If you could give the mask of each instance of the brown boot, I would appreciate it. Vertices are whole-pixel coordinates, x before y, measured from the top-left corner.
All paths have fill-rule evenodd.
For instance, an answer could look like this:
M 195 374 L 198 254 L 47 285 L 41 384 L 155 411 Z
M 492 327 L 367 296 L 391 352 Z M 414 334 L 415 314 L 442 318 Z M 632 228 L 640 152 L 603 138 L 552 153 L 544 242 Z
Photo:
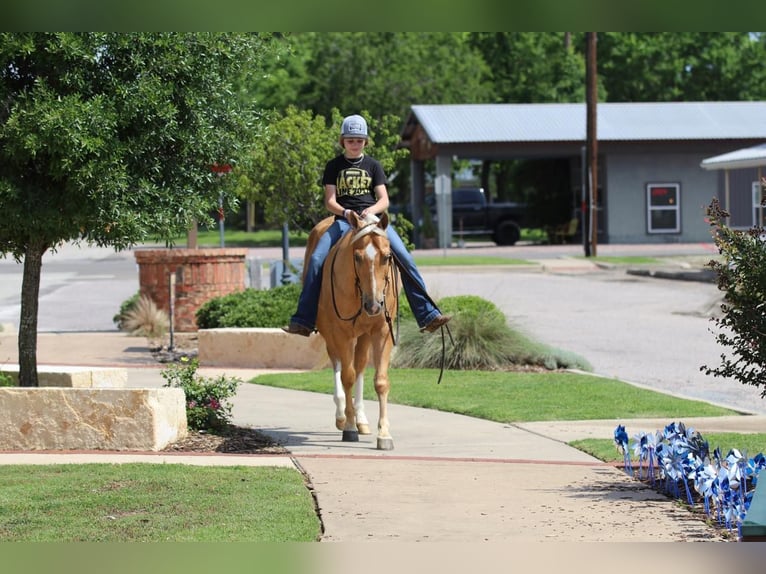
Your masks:
M 441 327 L 445 325 L 450 321 L 452 317 L 448 315 L 439 315 L 433 319 L 425 326 L 420 329 L 420 332 L 426 332 L 431 333 L 435 331 Z
M 297 323 L 292 322 L 287 326 L 282 328 L 283 331 L 290 334 L 295 334 L 307 337 L 310 336 L 313 330 Z

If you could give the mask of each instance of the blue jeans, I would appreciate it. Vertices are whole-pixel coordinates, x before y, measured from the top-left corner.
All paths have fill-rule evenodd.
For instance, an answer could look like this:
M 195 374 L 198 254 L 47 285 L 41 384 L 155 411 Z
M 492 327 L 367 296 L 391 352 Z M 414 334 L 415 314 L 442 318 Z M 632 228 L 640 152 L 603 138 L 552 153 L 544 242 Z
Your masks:
M 296 313 L 292 316 L 291 321 L 307 328 L 314 329 L 316 321 L 322 278 L 322 268 L 331 248 L 351 226 L 344 220 L 339 219 L 334 222 L 320 238 L 308 262 L 303 281 L 303 285 Z M 424 327 L 440 314 L 439 310 L 432 304 L 426 294 L 425 284 L 410 253 L 392 225 L 387 226 L 387 235 L 393 252 L 400 266 L 402 285 L 409 304 L 419 327 Z

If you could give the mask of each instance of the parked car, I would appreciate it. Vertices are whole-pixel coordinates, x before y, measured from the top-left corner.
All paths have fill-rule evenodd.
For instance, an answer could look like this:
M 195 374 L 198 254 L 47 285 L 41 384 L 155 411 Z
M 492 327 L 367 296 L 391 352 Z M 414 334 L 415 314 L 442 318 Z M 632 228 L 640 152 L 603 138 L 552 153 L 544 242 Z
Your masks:
M 513 245 L 520 239 L 521 231 L 525 216 L 526 205 L 522 203 L 509 202 L 497 203 L 487 201 L 483 188 L 477 187 L 464 187 L 452 189 L 452 234 L 459 237 L 471 235 L 476 236 L 487 235 L 498 245 Z M 434 195 L 428 195 L 426 199 L 426 203 L 431 211 L 434 222 L 438 225 Z

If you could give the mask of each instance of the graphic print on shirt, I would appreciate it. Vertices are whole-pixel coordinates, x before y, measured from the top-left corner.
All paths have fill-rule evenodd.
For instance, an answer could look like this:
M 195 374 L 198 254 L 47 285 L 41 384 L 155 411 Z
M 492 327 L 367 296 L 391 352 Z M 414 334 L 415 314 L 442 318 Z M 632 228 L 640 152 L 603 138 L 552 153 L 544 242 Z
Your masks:
M 347 196 L 357 196 L 371 193 L 372 186 L 372 177 L 366 170 L 354 167 L 345 169 L 340 171 L 337 176 L 336 193 L 338 197 Z

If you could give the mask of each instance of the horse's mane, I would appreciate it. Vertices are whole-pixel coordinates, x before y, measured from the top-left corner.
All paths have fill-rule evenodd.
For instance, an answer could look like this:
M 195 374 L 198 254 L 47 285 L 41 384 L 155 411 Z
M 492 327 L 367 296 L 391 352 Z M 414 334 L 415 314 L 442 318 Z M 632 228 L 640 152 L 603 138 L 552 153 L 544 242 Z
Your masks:
M 309 265 L 309 260 L 314 250 L 319 239 L 322 235 L 333 223 L 335 219 L 334 216 L 329 216 L 319 222 L 312 228 L 307 241 L 304 257 L 304 262 L 302 279 L 304 278 Z M 363 225 L 356 231 L 357 234 L 366 229 L 382 236 L 386 236 L 384 229 L 388 224 L 388 220 L 387 215 L 383 214 L 382 218 L 372 214 L 368 214 L 363 218 L 359 218 Z M 349 242 L 349 238 L 353 236 L 354 229 L 352 228 L 350 232 L 345 234 L 332 249 L 336 249 L 343 241 Z M 377 227 L 377 224 L 384 218 L 384 224 L 383 228 Z

